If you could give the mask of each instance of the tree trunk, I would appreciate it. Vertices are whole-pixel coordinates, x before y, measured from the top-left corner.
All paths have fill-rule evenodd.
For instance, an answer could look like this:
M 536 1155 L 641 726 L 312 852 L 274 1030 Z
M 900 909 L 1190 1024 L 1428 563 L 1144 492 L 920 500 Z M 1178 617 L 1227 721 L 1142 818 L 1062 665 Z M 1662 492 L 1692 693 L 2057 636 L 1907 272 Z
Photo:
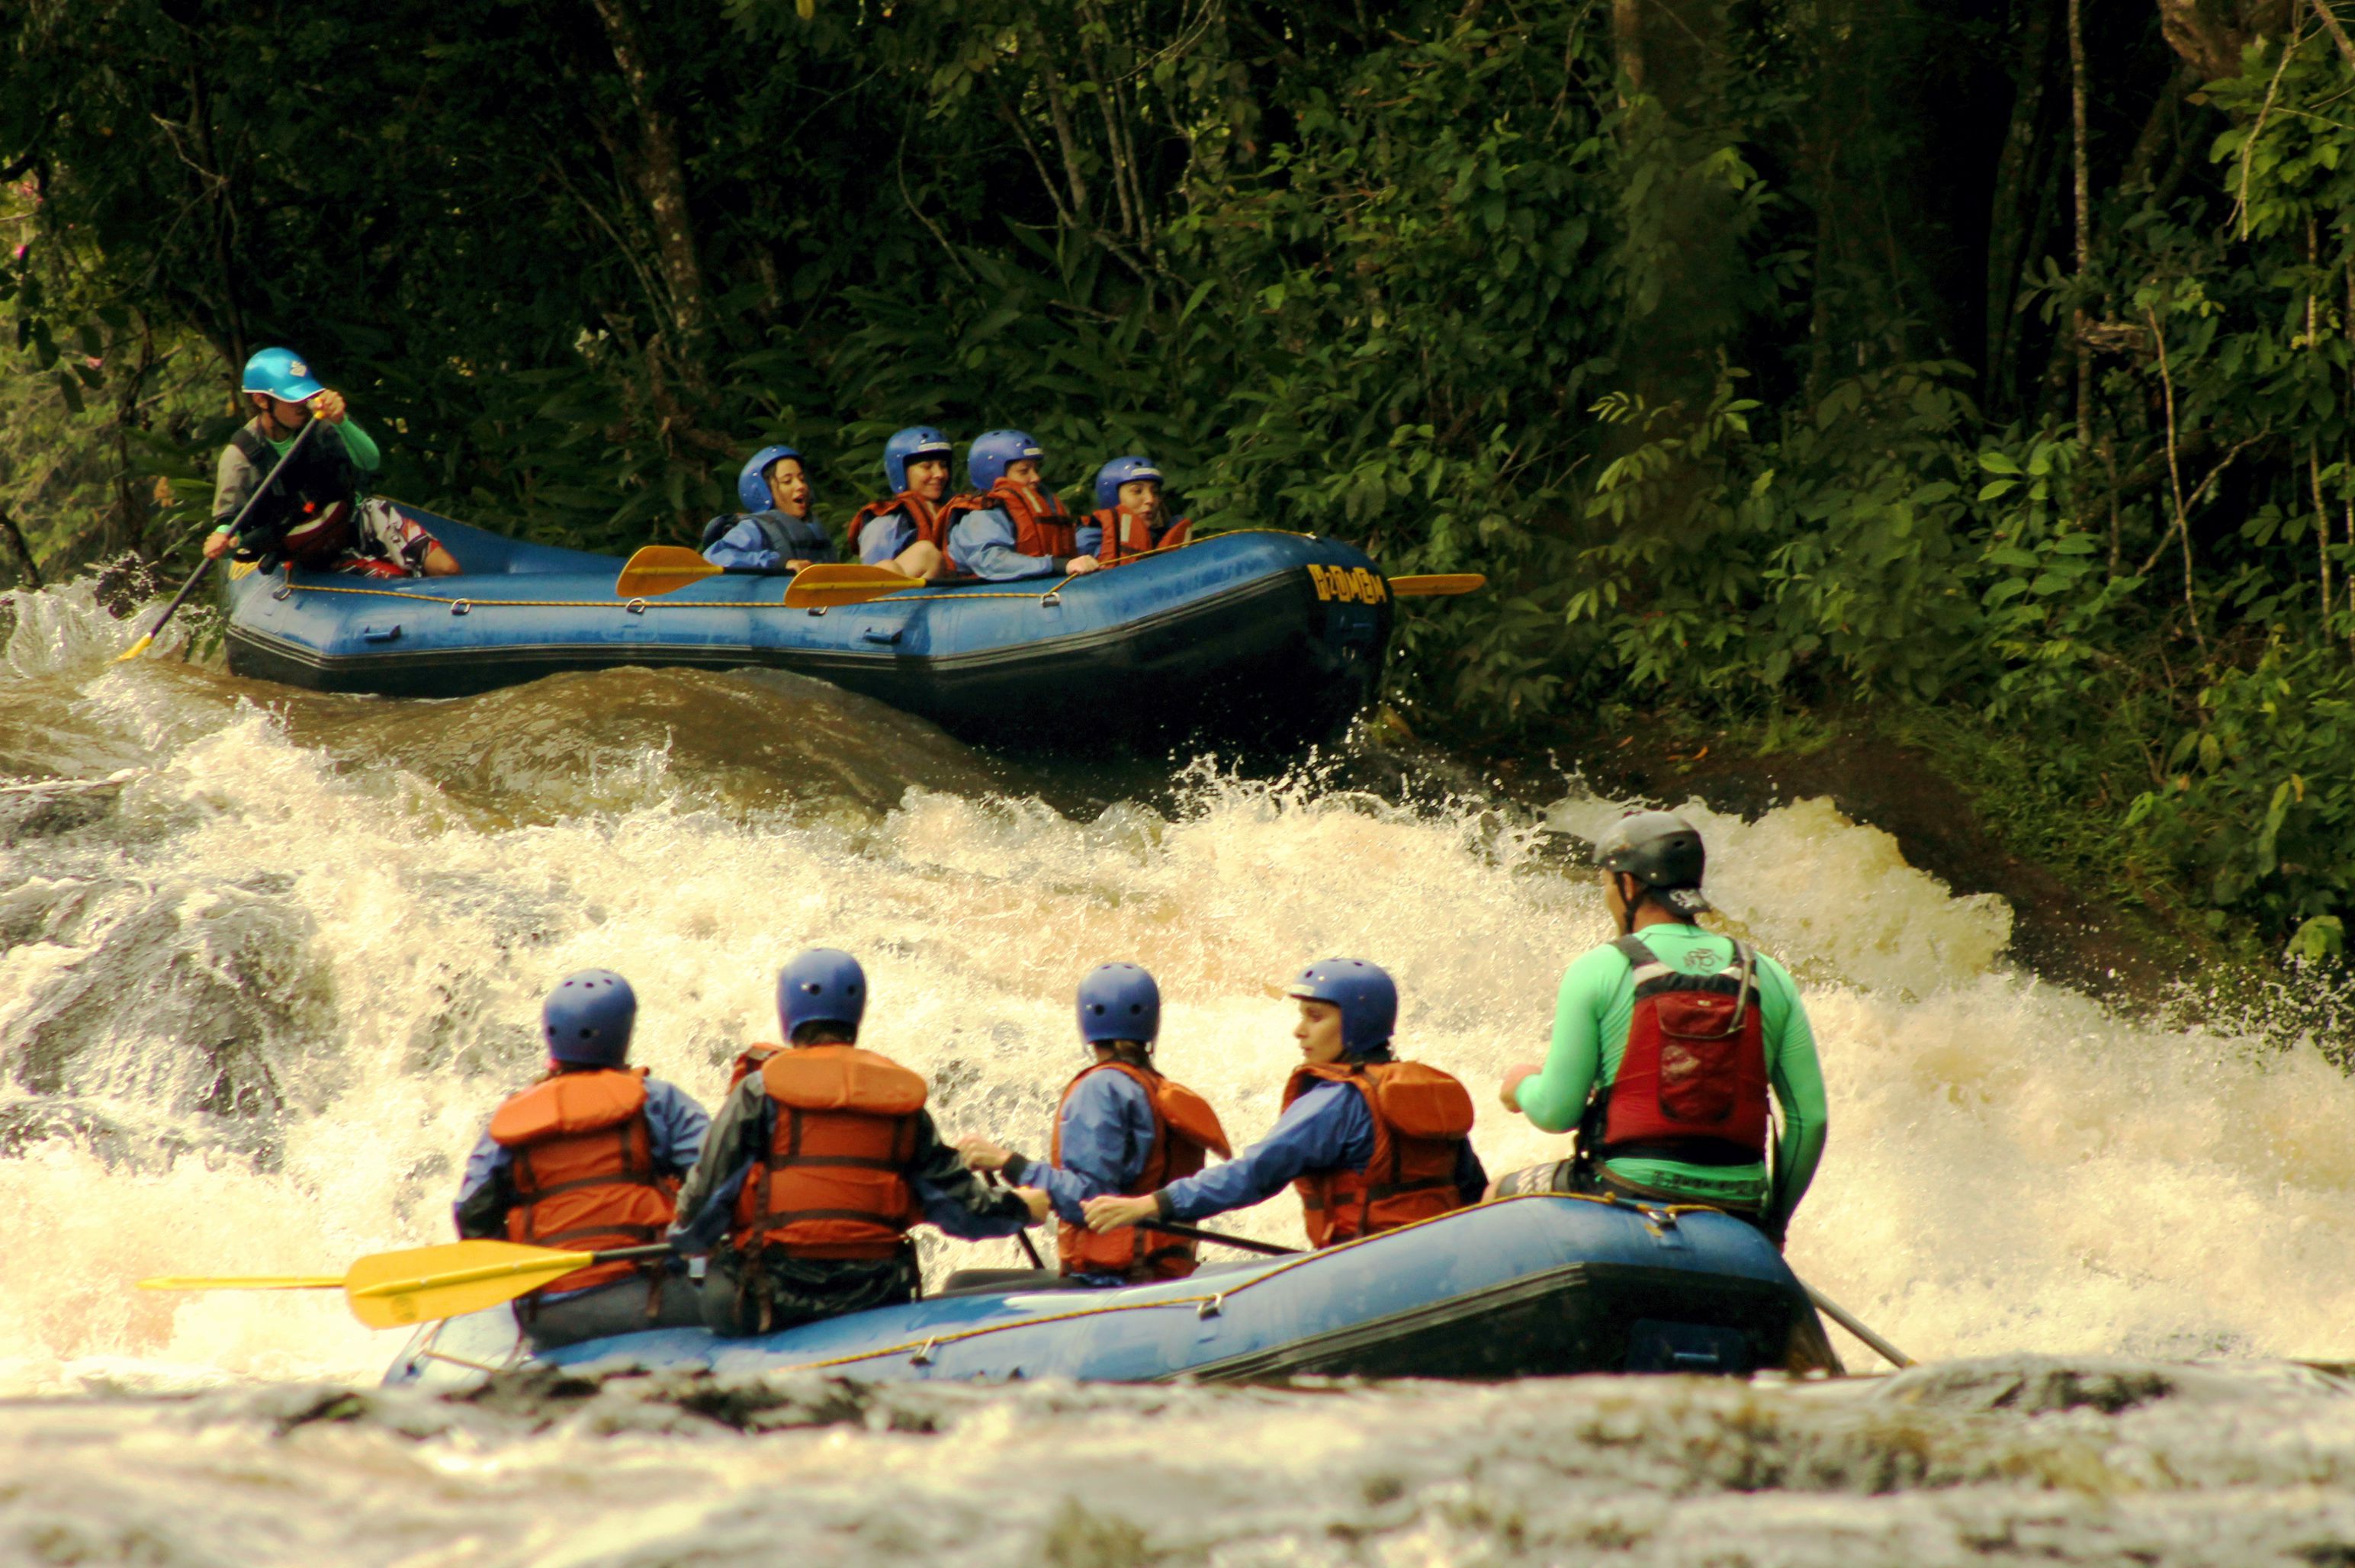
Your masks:
M 692 382 L 700 383 L 700 359 L 710 330 L 708 301 L 687 199 L 687 180 L 677 128 L 657 98 L 645 38 L 632 0 L 592 0 L 626 86 L 637 123 L 638 145 L 628 171 L 651 215 L 656 238 L 657 259 L 670 299 L 670 332 L 681 368 Z
M 2015 101 L 1998 163 L 1989 227 L 1986 355 L 1983 384 L 1990 412 L 2007 407 L 2017 327 L 2015 291 L 2020 269 L 2029 259 L 2028 245 L 2038 203 L 2037 155 L 2051 50 L 2049 5 L 2031 5 L 2022 24 L 2015 72 Z
M 148 510 L 136 485 L 128 433 L 138 422 L 140 403 L 154 364 L 154 342 L 152 329 L 144 312 L 139 316 L 139 349 L 135 366 L 126 374 L 120 374 L 120 340 L 112 346 L 109 357 L 120 378 L 114 409 L 113 435 L 117 464 L 114 484 L 116 505 L 104 534 L 106 553 L 111 555 L 144 544 Z
M 2177 54 L 2206 81 L 2238 76 L 2243 49 L 2259 37 L 2280 35 L 2288 25 L 2294 0 L 2157 0 L 2163 36 Z
M 1640 0 L 1613 0 L 1613 22 L 1614 45 L 1621 71 L 1633 90 L 1639 94 L 1646 90 L 1646 78 Z

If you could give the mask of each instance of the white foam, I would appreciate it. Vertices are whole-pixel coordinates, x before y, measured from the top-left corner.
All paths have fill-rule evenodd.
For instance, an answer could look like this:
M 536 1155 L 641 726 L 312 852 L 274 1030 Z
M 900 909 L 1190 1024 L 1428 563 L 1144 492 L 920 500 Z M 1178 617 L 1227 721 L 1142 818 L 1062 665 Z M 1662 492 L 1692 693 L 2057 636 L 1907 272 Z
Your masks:
M 1100 960 L 1130 957 L 1155 969 L 1167 999 L 1163 1064 L 1209 1097 L 1239 1139 L 1264 1132 L 1296 1051 L 1275 985 L 1312 958 L 1347 953 L 1383 962 L 1402 982 L 1401 1049 L 1462 1074 L 1475 1090 L 1479 1148 L 1496 1172 L 1565 1152 L 1493 1102 L 1505 1066 L 1542 1054 L 1561 969 L 1609 933 L 1597 890 L 1470 805 L 1414 811 L 1306 787 L 1199 775 L 1176 821 L 1133 805 L 1074 822 L 1037 802 L 910 791 L 890 813 L 727 814 L 695 807 L 666 761 L 613 779 L 608 810 L 492 830 L 393 765 L 337 766 L 251 707 L 149 682 L 119 721 L 166 740 L 156 771 L 123 787 L 118 848 L 26 844 L 7 852 L 12 884 L 103 882 L 112 912 L 0 955 L 0 1021 L 33 1017 L 69 973 L 99 976 L 133 998 L 173 965 L 204 966 L 282 1008 L 271 1065 L 287 1105 L 273 1168 L 216 1149 L 135 1168 L 52 1140 L 0 1165 L 0 1200 L 16 1219 L 0 1285 L 0 1381 L 69 1387 L 99 1358 L 265 1377 L 371 1372 L 393 1347 L 353 1327 L 331 1294 L 160 1297 L 130 1288 L 151 1273 L 337 1272 L 359 1252 L 445 1239 L 457 1168 L 490 1106 L 531 1074 L 537 999 L 557 976 L 592 965 L 623 969 L 644 1000 L 635 1059 L 712 1104 L 739 1046 L 773 1036 L 771 976 L 793 950 L 821 942 L 860 953 L 874 982 L 868 1043 L 936 1076 L 941 1123 L 1043 1150 L 1052 1099 L 1081 1061 L 1068 1001 L 1077 976 Z M 2009 912 L 1992 898 L 1960 899 L 1902 861 L 1890 837 L 1804 801 L 1747 823 L 1694 809 L 1712 848 L 1711 891 L 1731 923 L 1789 961 L 1806 982 L 1833 1099 L 1830 1151 L 1792 1240 L 1795 1264 L 1919 1357 L 2008 1349 L 2352 1353 L 2341 1304 L 2355 1296 L 2355 1090 L 2311 1053 L 2134 1022 L 2002 965 Z M 201 1045 L 151 1019 L 85 1050 L 72 1071 L 113 1086 L 107 1114 L 146 1134 L 190 1125 L 188 1114 L 138 1099 L 139 1067 Z M 22 618 L 7 663 L 19 677 L 89 662 L 69 625 L 46 655 Z M 1242 1233 L 1297 1243 L 1297 1206 L 1284 1198 L 1228 1221 Z M 131 914 L 168 899 L 179 934 L 154 949 L 123 945 Z M 276 947 L 231 924 L 257 904 L 309 934 Z M 1592 832 L 1616 808 L 1582 796 L 1553 808 L 1556 826 Z M 940 1250 L 934 1262 L 1007 1263 L 996 1245 Z

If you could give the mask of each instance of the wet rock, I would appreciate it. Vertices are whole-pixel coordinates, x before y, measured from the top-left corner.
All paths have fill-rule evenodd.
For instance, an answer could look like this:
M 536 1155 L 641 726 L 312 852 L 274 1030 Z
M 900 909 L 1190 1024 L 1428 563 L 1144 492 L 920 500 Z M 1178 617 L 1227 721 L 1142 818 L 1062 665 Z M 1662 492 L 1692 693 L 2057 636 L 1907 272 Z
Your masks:
M 1092 1512 L 1075 1499 L 1066 1499 L 1060 1510 L 1041 1533 L 1036 1560 L 1053 1568 L 1135 1568 L 1158 1560 L 1158 1555 L 1148 1549 L 1146 1533 L 1125 1519 Z
M 272 1121 L 287 1104 L 285 1066 L 304 1061 L 301 1080 L 313 1096 L 333 1092 L 335 1073 L 308 1058 L 312 1043 L 335 1032 L 328 976 L 309 950 L 316 931 L 305 912 L 262 879 L 254 886 L 195 880 L 28 882 L 0 898 L 0 931 L 68 950 L 70 957 L 40 978 L 0 1051 L 0 1069 L 27 1093 L 144 1102 L 171 1115 L 255 1123 Z
M 2109 1416 L 2177 1394 L 2182 1372 L 2123 1360 L 2019 1356 L 1956 1362 L 1903 1371 L 1881 1386 L 1878 1398 L 1894 1403 L 2030 1415 L 2091 1408 Z

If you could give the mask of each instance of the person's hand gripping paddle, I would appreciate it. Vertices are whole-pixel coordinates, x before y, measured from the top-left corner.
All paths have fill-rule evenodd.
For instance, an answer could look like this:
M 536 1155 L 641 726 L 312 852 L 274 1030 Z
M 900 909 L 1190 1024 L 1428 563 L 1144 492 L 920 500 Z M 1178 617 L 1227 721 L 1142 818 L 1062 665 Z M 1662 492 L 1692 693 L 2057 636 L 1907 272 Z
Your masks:
M 196 589 L 216 559 L 208 555 L 202 559 L 152 627 L 115 660 L 123 663 L 136 659 L 148 651 L 155 638 Z M 270 490 L 279 475 L 298 453 L 321 421 L 314 413 L 304 424 L 289 447 L 232 520 L 229 531 L 233 535 L 254 507 Z

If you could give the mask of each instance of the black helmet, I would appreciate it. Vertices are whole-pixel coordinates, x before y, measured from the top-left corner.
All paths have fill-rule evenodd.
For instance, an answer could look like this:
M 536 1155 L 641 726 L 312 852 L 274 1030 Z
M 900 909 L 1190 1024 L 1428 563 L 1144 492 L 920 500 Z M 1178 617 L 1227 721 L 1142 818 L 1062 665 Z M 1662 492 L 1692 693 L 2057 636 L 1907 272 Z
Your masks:
M 1685 915 L 1698 914 L 1712 907 L 1700 891 L 1707 860 L 1700 833 L 1680 816 L 1663 811 L 1640 811 L 1615 821 L 1594 843 L 1596 861 L 1605 869 L 1637 877 L 1666 904 Z

